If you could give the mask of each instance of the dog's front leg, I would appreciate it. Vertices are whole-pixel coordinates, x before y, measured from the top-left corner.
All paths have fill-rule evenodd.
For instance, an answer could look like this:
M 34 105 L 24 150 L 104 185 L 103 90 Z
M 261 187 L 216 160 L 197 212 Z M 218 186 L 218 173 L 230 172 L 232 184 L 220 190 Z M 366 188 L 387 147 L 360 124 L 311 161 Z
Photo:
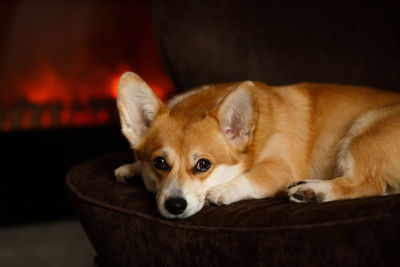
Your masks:
M 268 197 L 271 197 L 282 191 L 285 187 L 287 182 L 295 180 L 290 175 L 289 167 L 279 162 L 264 162 L 256 165 L 250 170 L 228 182 L 213 187 L 208 190 L 206 199 L 210 202 L 219 205 L 223 204 L 226 205 L 242 200 L 249 199 L 256 199 Z
M 219 205 L 223 204 L 227 205 L 240 200 L 252 198 L 255 198 L 255 190 L 254 186 L 250 183 L 245 175 L 241 175 L 227 183 L 218 185 L 211 188 L 207 193 L 206 199 L 210 202 Z
M 140 175 L 140 171 L 141 165 L 139 161 L 136 162 L 131 164 L 126 164 L 122 165 L 116 169 L 115 170 L 114 172 L 117 182 L 123 183 L 127 183 L 128 180 L 133 177 L 137 175 Z

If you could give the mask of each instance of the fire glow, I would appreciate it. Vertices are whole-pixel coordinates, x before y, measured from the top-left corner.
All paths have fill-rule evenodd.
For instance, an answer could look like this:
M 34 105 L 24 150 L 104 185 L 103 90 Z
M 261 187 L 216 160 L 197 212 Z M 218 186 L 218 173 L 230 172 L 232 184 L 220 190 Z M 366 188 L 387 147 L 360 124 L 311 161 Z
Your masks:
M 125 71 L 133 71 L 139 74 L 156 92 L 164 101 L 174 92 L 174 88 L 163 67 L 153 31 L 151 1 L 70 1 L 62 0 L 54 2 L 44 1 L 26 0 L 11 2 L 1 10 L 6 30 L 3 37 L 5 41 L 0 43 L 0 56 L 3 56 L 0 65 L 0 131 L 40 130 L 75 127 L 94 127 L 119 123 L 116 106 L 116 98 L 119 79 Z
M 118 116 L 115 103 L 117 95 L 119 79 L 123 72 L 130 70 L 126 65 L 121 65 L 115 70 L 104 75 L 105 71 L 96 71 L 95 75 L 99 75 L 97 79 L 92 77 L 81 83 L 64 81 L 61 76 L 54 71 L 48 66 L 42 66 L 38 75 L 33 78 L 22 82 L 19 87 L 20 96 L 17 101 L 14 101 L 14 105 L 4 104 L 0 112 L 1 131 L 42 129 L 76 127 L 93 127 L 116 123 L 118 122 Z M 172 83 L 164 75 L 150 75 L 149 85 L 154 89 L 161 99 L 166 100 L 168 96 L 173 92 Z M 97 80 L 94 84 L 89 84 L 89 80 Z

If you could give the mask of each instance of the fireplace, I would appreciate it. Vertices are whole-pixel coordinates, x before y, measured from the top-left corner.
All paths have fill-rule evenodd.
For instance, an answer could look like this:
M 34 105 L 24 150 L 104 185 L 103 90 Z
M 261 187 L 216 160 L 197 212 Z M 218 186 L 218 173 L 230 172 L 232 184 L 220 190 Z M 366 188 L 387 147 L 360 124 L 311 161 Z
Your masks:
M 119 121 L 115 103 L 119 76 L 126 71 L 134 71 L 143 77 L 162 99 L 166 100 L 174 91 L 174 86 L 163 68 L 153 31 L 151 1 L 140 0 L 130 1 L 69 1 L 21 0 L 1 3 L 0 30 L 1 35 L 0 42 L 0 142 L 4 156 L 2 175 L 0 179 L 0 224 L 5 224 L 46 219 L 54 219 L 71 214 L 64 198 L 64 175 L 75 164 L 96 155 L 130 147 L 119 131 Z

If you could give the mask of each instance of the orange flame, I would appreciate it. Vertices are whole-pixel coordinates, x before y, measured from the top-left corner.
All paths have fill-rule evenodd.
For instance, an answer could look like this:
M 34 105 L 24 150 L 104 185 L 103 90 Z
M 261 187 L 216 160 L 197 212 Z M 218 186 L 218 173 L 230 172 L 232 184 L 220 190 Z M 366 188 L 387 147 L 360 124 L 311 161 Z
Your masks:
M 65 103 L 71 103 L 71 96 L 72 95 L 68 94 L 68 89 L 65 84 L 61 82 L 59 78 L 56 74 L 48 65 L 42 64 L 39 68 L 39 74 L 32 80 L 28 80 L 23 82 L 22 87 L 26 97 L 29 102 L 35 104 L 39 105 L 43 105 L 50 102 L 54 102 L 61 101 Z
M 125 72 L 130 70 L 126 65 L 122 65 L 113 71 L 94 71 L 92 77 L 78 82 L 72 82 L 62 76 L 53 68 L 48 64 L 42 63 L 37 69 L 36 73 L 22 81 L 20 85 L 20 90 L 29 104 L 27 109 L 24 109 L 19 117 L 15 117 L 12 112 L 6 116 L 1 123 L 0 128 L 4 131 L 8 131 L 16 129 L 27 130 L 40 126 L 45 129 L 53 127 L 88 126 L 92 126 L 117 122 L 117 111 L 113 109 L 113 105 L 106 107 L 102 107 L 99 103 L 110 100 L 115 101 L 118 91 L 118 87 L 120 76 Z M 147 81 L 149 85 L 164 102 L 173 91 L 173 86 L 169 79 L 164 75 L 155 74 L 157 75 L 142 75 L 143 79 Z

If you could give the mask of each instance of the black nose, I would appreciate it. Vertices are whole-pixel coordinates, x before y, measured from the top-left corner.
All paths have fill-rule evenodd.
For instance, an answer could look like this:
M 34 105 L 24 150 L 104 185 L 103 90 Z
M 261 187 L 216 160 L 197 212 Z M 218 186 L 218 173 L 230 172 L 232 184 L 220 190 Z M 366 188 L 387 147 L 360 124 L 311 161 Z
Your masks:
M 171 215 L 172 214 L 177 215 L 183 213 L 185 210 L 187 206 L 187 202 L 185 199 L 181 198 L 168 198 L 165 202 L 165 207 Z

